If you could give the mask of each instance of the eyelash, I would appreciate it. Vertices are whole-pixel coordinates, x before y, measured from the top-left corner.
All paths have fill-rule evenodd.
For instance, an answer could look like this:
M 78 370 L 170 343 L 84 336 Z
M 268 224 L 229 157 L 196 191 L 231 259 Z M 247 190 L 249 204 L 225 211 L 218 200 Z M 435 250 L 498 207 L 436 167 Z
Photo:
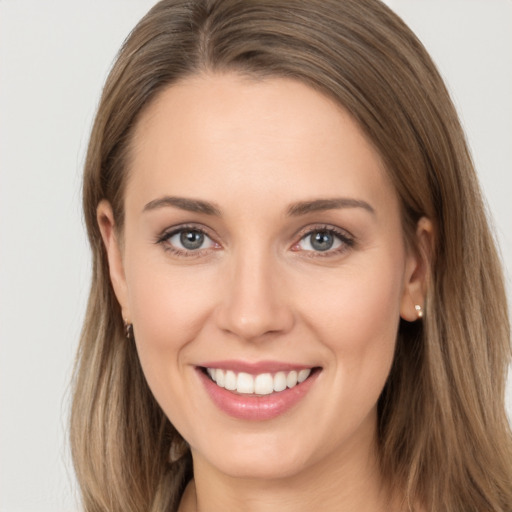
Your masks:
M 337 256 L 347 252 L 355 246 L 356 241 L 354 237 L 346 231 L 329 225 L 313 225 L 315 226 L 310 226 L 298 234 L 299 238 L 298 242 L 294 243 L 291 249 L 298 252 L 303 252 L 308 257 L 316 258 L 319 257 L 323 258 Z M 338 239 L 341 243 L 340 247 L 333 249 L 329 249 L 325 251 L 316 251 L 312 250 L 302 251 L 299 249 L 294 249 L 301 242 L 314 234 L 315 233 L 326 233 L 333 236 Z
M 303 252 L 308 257 L 330 257 L 339 255 L 346 252 L 355 246 L 356 241 L 354 237 L 346 231 L 327 225 L 314 225 L 309 227 L 297 235 L 300 237 L 292 246 L 291 250 L 295 252 Z M 183 225 L 166 231 L 156 239 L 156 244 L 164 245 L 164 249 L 179 257 L 199 257 L 212 248 L 208 248 L 195 250 L 180 249 L 170 244 L 169 241 L 173 236 L 187 231 L 191 232 L 195 232 L 205 236 L 215 244 L 214 250 L 222 247 L 208 233 L 205 229 L 199 226 L 191 225 Z M 305 250 L 298 249 L 297 246 L 304 240 L 316 233 L 321 233 L 323 232 L 333 236 L 338 239 L 341 243 L 340 247 L 323 251 Z
M 185 232 L 195 232 L 203 235 L 212 241 L 217 246 L 216 249 L 220 246 L 208 233 L 205 229 L 199 226 L 191 225 L 183 225 L 164 232 L 164 233 L 157 238 L 156 243 L 162 245 L 164 249 L 179 257 L 200 257 L 206 252 L 210 250 L 210 248 L 194 250 L 180 249 L 170 244 L 169 241 L 175 235 Z

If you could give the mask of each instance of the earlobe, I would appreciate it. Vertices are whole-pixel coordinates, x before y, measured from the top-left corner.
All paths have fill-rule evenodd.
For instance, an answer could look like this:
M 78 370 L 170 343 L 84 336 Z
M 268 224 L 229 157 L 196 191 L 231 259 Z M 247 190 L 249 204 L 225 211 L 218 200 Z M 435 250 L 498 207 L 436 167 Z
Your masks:
M 108 259 L 110 277 L 113 288 L 118 301 L 121 307 L 124 321 L 129 321 L 129 314 L 127 300 L 127 290 L 122 253 L 116 230 L 115 221 L 111 205 L 107 200 L 103 200 L 98 204 L 97 211 L 97 220 Z
M 434 242 L 434 230 L 432 222 L 427 217 L 422 217 L 418 222 L 417 226 L 415 243 L 411 245 L 406 261 L 404 277 L 404 286 L 400 308 L 400 316 L 405 320 L 412 322 L 422 318 L 425 313 L 425 306 L 424 304 L 430 272 L 431 258 L 433 252 Z

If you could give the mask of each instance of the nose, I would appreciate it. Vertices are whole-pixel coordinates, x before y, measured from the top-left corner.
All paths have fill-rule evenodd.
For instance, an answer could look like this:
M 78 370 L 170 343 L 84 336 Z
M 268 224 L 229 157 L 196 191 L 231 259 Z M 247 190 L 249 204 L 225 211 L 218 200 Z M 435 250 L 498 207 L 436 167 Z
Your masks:
M 230 267 L 229 277 L 222 287 L 222 299 L 217 311 L 216 320 L 219 328 L 247 341 L 257 341 L 289 332 L 294 324 L 294 317 L 282 275 L 276 263 L 264 255 L 253 255 L 240 256 Z

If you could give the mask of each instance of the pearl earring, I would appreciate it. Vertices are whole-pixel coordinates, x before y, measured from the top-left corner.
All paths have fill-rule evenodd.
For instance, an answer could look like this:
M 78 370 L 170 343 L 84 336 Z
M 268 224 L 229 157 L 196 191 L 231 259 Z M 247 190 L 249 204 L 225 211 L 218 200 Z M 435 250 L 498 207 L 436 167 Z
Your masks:
M 417 317 L 419 318 L 423 318 L 423 311 L 421 306 L 419 305 L 415 305 L 415 309 L 417 313 Z

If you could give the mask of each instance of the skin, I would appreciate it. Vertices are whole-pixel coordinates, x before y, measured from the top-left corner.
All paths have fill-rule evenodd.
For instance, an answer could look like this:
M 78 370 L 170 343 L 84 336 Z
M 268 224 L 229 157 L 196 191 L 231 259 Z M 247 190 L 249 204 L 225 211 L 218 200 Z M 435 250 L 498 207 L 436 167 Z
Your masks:
M 325 96 L 298 82 L 285 79 L 255 80 L 233 74 L 195 76 L 165 90 L 143 113 L 134 131 L 125 202 L 126 215 L 122 233 L 117 232 L 110 205 L 104 200 L 98 207 L 98 220 L 108 254 L 112 283 L 126 320 L 132 323 L 138 352 L 147 381 L 163 410 L 191 447 L 195 474 L 183 497 L 180 510 L 310 511 L 389 510 L 392 492 L 378 471 L 376 445 L 376 404 L 392 364 L 399 318 L 416 321 L 415 304 L 423 304 L 426 262 L 404 243 L 398 198 L 379 156 L 350 115 Z M 201 384 L 195 367 L 202 362 L 228 359 L 247 361 L 273 360 L 322 368 L 307 395 L 288 412 L 267 421 L 249 421 L 230 417 L 214 405 Z M 166 234 L 183 225 L 203 230 L 208 236 L 200 250 L 186 251 L 179 244 L 179 235 L 164 239 Z M 362 202 L 313 211 L 297 211 L 290 216 L 290 204 L 341 197 Z M 178 206 L 153 202 L 167 196 L 206 201 L 214 205 L 217 214 L 188 211 Z M 334 249 L 316 251 L 308 234 L 313 230 L 336 230 Z M 418 245 L 427 245 L 433 234 L 429 221 L 423 218 L 418 225 Z

